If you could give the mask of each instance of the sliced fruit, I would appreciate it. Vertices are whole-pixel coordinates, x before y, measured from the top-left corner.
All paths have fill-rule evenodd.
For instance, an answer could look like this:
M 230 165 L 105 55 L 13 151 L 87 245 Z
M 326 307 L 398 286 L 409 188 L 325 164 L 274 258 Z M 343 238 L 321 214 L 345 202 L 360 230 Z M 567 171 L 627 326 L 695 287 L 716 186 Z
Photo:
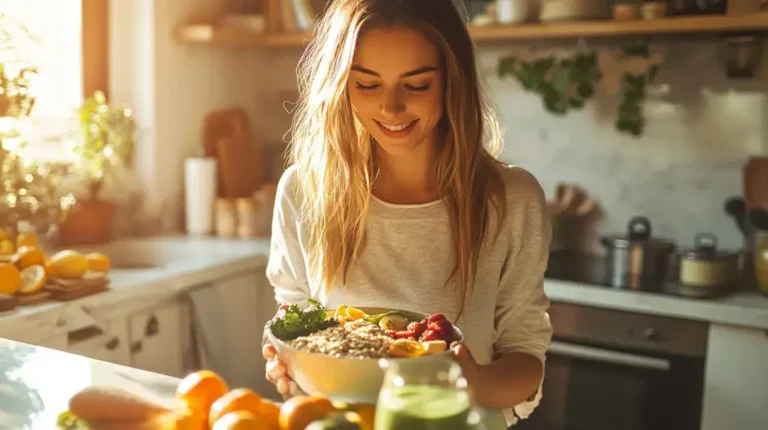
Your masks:
M 34 265 L 40 265 L 44 264 L 45 260 L 45 256 L 39 248 L 29 246 L 25 246 L 17 249 L 17 266 L 21 269 Z
M 435 340 L 431 341 L 425 341 L 420 343 L 424 348 L 426 354 L 436 354 L 441 353 L 447 350 L 447 342 L 444 340 Z
M 327 310 L 325 314 L 325 318 L 326 320 L 334 318 L 335 316 L 336 311 L 334 310 Z
M 0 242 L 0 255 L 10 255 L 15 253 L 15 247 L 12 241 L 5 239 L 1 241 Z
M 217 421 L 225 415 L 231 412 L 246 411 L 256 415 L 261 407 L 262 400 L 260 395 L 249 389 L 245 388 L 237 388 L 218 398 L 212 405 L 209 412 L 209 425 L 212 426 Z
M 346 306 L 342 304 L 340 304 L 337 308 L 334 314 L 335 319 L 336 318 L 341 317 L 349 317 Z
M 373 430 L 374 428 L 375 413 L 376 411 L 375 405 L 366 403 L 359 403 L 355 404 L 345 405 L 342 409 L 347 411 L 351 411 L 357 413 L 360 417 L 362 421 L 362 426 L 363 430 Z
M 347 309 L 347 313 L 348 315 L 352 320 L 356 320 L 364 318 L 368 316 L 365 312 L 356 308 L 352 307 L 348 307 Z
M 207 370 L 201 370 L 190 374 L 183 379 L 179 384 L 175 394 L 176 398 L 186 401 L 192 413 L 204 416 L 207 422 L 210 409 L 214 402 L 228 392 L 228 387 L 225 381 L 218 375 L 214 372 Z
M 337 410 L 328 398 L 319 396 L 301 395 L 290 398 L 281 407 L 279 418 L 280 430 L 305 430 L 308 425 L 313 422 L 324 418 Z
M 24 246 L 39 247 L 39 243 L 37 237 L 34 233 L 21 233 L 17 235 L 16 244 L 17 249 L 24 247 Z
M 88 263 L 88 270 L 96 272 L 108 272 L 111 268 L 111 262 L 108 256 L 104 254 L 100 253 L 90 253 L 85 256 Z
M 393 357 L 418 357 L 424 355 L 425 351 L 424 347 L 418 341 L 407 339 L 397 339 L 389 346 L 389 355 Z
M 70 250 L 65 250 L 59 252 L 50 258 L 49 274 L 53 277 L 66 278 L 81 278 L 88 270 L 88 262 L 84 255 L 76 251 Z
M 214 423 L 211 427 L 212 430 L 269 430 L 266 424 L 259 420 L 255 415 L 250 412 L 245 411 L 229 412 Z
M 388 330 L 405 331 L 409 323 L 408 318 L 402 315 L 397 314 L 393 314 L 382 317 L 378 324 L 383 330 Z
M 32 294 L 42 289 L 46 282 L 47 278 L 45 269 L 41 264 L 28 266 L 21 270 L 20 275 L 20 283 L 18 293 L 25 294 Z
M 417 336 L 417 337 L 421 335 L 427 329 L 427 325 L 421 322 L 417 322 L 416 321 L 409 323 L 407 327 L 407 331 L 414 332 Z
M 18 269 L 15 265 L 8 263 L 0 263 L 0 293 L 5 294 L 13 294 L 18 291 L 20 284 L 20 273 Z

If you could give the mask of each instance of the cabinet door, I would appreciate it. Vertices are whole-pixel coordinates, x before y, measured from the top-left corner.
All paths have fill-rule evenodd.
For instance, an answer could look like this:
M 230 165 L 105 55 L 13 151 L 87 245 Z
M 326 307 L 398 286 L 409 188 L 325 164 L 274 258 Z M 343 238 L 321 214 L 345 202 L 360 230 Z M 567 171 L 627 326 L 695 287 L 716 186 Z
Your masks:
M 184 376 L 185 372 L 184 353 L 184 335 L 187 316 L 185 306 L 179 302 L 171 302 L 140 312 L 129 317 L 130 363 L 132 367 L 176 377 Z
M 272 290 L 262 270 L 247 272 L 216 281 L 212 286 L 195 291 L 191 295 L 193 322 L 200 351 L 202 366 L 218 372 L 233 386 L 248 387 L 269 398 L 277 398 L 274 388 L 265 378 L 265 365 L 261 350 L 264 323 L 274 315 L 276 307 Z
M 102 325 L 91 325 L 66 333 L 66 351 L 93 359 L 124 365 L 129 365 L 127 324 L 124 317 L 120 317 L 108 321 Z
M 768 420 L 768 409 L 765 404 L 768 397 L 768 331 L 730 326 L 711 324 L 709 333 L 702 421 L 701 430 L 743 429 L 764 429 Z

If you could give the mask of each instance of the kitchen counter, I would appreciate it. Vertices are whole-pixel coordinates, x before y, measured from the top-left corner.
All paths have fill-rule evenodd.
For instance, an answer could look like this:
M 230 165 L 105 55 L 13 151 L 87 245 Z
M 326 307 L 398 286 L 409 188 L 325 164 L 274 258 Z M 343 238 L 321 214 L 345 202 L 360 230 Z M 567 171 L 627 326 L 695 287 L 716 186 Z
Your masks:
M 170 236 L 164 237 L 120 240 L 102 247 L 76 248 L 87 252 L 99 250 L 108 254 L 113 260 L 114 268 L 110 275 L 112 290 L 70 302 L 49 302 L 37 305 L 22 307 L 0 314 L 0 334 L 26 328 L 42 319 L 55 319 L 70 308 L 81 308 L 90 313 L 91 309 L 123 304 L 127 301 L 159 301 L 193 289 L 197 286 L 245 270 L 261 269 L 266 266 L 269 250 L 269 238 L 248 240 Z M 547 278 L 544 289 L 552 301 L 577 304 L 705 321 L 753 328 L 768 329 L 768 297 L 755 292 L 739 292 L 717 299 L 693 299 L 663 294 L 620 290 L 584 282 L 576 282 Z
M 118 386 L 163 401 L 171 400 L 179 379 L 87 358 L 72 354 L 3 339 L 0 339 L 0 366 L 4 370 L 0 376 L 0 428 L 20 430 L 56 430 L 56 421 L 59 414 L 67 410 L 69 399 L 83 388 L 94 385 Z

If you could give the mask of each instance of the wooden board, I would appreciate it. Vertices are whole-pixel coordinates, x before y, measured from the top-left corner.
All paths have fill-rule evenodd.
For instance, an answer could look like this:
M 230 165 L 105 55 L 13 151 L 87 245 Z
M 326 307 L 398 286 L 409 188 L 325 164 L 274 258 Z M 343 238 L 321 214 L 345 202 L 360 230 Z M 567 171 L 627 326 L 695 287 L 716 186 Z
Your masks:
M 42 290 L 35 293 L 29 294 L 17 294 L 18 304 L 21 306 L 37 304 L 47 300 L 51 297 L 51 292 Z
M 217 149 L 218 141 L 223 138 L 233 135 L 235 125 L 240 124 L 243 128 L 248 129 L 248 120 L 244 109 L 235 108 L 211 112 L 205 117 L 202 132 L 203 136 L 204 156 L 216 158 L 218 153 Z

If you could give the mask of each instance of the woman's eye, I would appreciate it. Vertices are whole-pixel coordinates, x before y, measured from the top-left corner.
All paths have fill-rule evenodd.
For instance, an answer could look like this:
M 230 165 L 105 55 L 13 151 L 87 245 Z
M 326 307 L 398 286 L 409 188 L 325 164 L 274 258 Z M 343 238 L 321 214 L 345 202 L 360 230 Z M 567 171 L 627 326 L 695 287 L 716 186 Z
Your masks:
M 358 82 L 357 84 L 356 82 L 357 89 L 362 90 L 374 90 L 372 89 L 378 88 L 379 85 L 377 84 L 368 85 L 364 85 Z
M 423 91 L 427 91 L 431 87 L 431 83 L 429 82 L 427 83 L 419 86 L 407 85 L 406 86 L 409 90 L 421 92 Z

